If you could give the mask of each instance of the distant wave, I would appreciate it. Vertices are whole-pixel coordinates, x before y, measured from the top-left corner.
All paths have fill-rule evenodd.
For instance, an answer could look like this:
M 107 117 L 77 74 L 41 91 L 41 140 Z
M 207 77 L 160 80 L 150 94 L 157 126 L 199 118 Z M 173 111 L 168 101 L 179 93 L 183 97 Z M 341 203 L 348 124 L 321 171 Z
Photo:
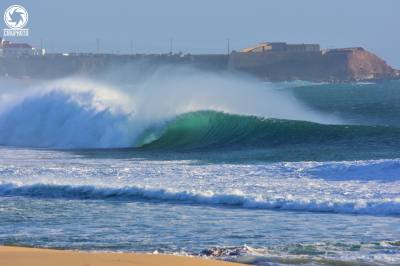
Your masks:
M 248 209 L 270 209 L 315 212 L 323 212 L 378 215 L 400 215 L 400 198 L 375 200 L 371 201 L 364 200 L 342 201 L 310 200 L 298 200 L 290 198 L 273 198 L 269 199 L 261 198 L 256 195 L 230 194 L 215 194 L 209 192 L 205 193 L 189 191 L 171 191 L 163 189 L 142 188 L 133 186 L 116 188 L 110 187 L 82 186 L 63 185 L 45 184 L 41 183 L 26 185 L 20 185 L 13 183 L 0 183 L 0 196 L 19 196 L 39 198 L 63 198 L 85 200 L 85 199 L 104 200 L 149 200 L 165 202 L 196 204 L 201 204 L 215 206 L 226 206 L 243 208 Z

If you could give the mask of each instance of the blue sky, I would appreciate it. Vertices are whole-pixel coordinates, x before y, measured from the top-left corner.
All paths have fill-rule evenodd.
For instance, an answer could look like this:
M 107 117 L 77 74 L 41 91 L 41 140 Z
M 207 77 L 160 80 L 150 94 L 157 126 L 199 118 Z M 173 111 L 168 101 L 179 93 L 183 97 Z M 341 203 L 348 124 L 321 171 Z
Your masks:
M 0 7 L 3 12 L 10 4 L 21 4 L 29 11 L 29 21 L 30 37 L 10 39 L 14 41 L 28 42 L 39 46 L 42 39 L 47 52 L 94 52 L 96 48 L 96 39 L 100 39 L 100 52 L 129 53 L 132 39 L 134 52 L 143 53 L 152 53 L 169 52 L 170 38 L 173 38 L 173 50 L 194 53 L 221 53 L 226 51 L 226 39 L 230 39 L 231 49 L 239 49 L 264 41 L 284 41 L 294 43 L 320 43 L 324 48 L 362 46 L 382 57 L 393 66 L 400 68 L 400 0 L 256 0 L 141 0 L 116 0 L 112 1 L 80 0 L 57 1 L 53 0 L 33 0 L 17 1 L 1 0 Z

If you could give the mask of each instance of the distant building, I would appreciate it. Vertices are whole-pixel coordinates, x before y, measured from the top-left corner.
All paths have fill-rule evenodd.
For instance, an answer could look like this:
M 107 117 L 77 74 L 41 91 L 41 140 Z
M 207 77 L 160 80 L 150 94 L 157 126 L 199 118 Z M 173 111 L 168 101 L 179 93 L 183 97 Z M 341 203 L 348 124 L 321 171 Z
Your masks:
M 0 56 L 3 57 L 13 57 L 34 56 L 41 56 L 45 54 L 45 50 L 40 48 L 35 48 L 30 45 L 26 43 L 15 43 L 8 41 L 7 41 L 0 37 Z
M 265 42 L 257 45 L 253 47 L 243 49 L 239 52 L 247 53 L 264 52 L 318 52 L 321 50 L 319 44 L 288 44 L 284 42 Z
M 311 58 L 318 60 L 323 53 L 319 44 L 289 44 L 285 42 L 264 42 L 252 47 L 243 49 L 238 52 L 232 52 L 229 57 L 229 67 L 235 69 L 245 69 L 265 67 L 265 66 L 270 65 L 284 64 L 289 61 L 298 62 L 306 60 L 311 60 Z

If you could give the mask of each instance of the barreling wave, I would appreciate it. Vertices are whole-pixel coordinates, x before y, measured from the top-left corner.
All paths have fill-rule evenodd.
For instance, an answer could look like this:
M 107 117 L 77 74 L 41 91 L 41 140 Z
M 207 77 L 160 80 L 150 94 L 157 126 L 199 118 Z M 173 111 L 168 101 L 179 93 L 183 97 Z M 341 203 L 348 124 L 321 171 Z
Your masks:
M 199 111 L 180 115 L 175 119 L 166 124 L 163 129 L 148 130 L 143 134 L 142 139 L 143 144 L 139 145 L 144 149 L 161 149 L 184 150 L 209 149 L 236 149 L 272 147 L 284 145 L 309 144 L 314 144 L 319 145 L 336 143 L 340 145 L 351 143 L 353 145 L 357 143 L 376 143 L 398 145 L 398 140 L 400 136 L 400 128 L 385 126 L 334 125 L 328 125 L 304 121 L 277 119 L 269 119 L 260 117 L 229 114 L 213 111 Z
M 267 209 L 316 212 L 381 215 L 400 215 L 400 198 L 389 199 L 357 200 L 328 200 L 281 198 L 265 198 L 255 195 L 234 194 L 224 193 L 219 194 L 210 192 L 180 191 L 175 191 L 163 189 L 137 187 L 133 186 L 127 187 L 100 187 L 89 185 L 80 186 L 78 185 L 60 185 L 40 183 L 25 185 L 20 185 L 13 183 L 0 183 L 0 196 L 20 196 L 38 198 L 63 198 L 85 200 L 89 199 L 98 200 L 125 200 L 130 201 L 135 200 L 154 201 L 187 204 L 196 204 L 212 206 L 222 206 L 235 207 L 249 209 Z
M 138 146 L 137 138 L 146 128 L 165 123 L 178 115 L 203 110 L 213 110 L 239 114 L 251 114 L 259 116 L 312 121 L 323 123 L 335 123 L 339 120 L 331 116 L 320 114 L 304 106 L 288 94 L 273 88 L 265 87 L 261 83 L 239 78 L 221 76 L 195 72 L 161 71 L 160 74 L 147 77 L 145 81 L 132 84 L 117 82 L 113 84 L 71 77 L 63 80 L 47 81 L 31 87 L 19 84 L 14 89 L 12 84 L 5 83 L 0 79 L 0 134 L 0 145 L 48 148 L 77 149 L 104 148 L 125 148 Z
M 390 146 L 395 150 L 400 150 L 400 128 L 395 126 L 353 125 L 336 124 L 324 116 L 314 113 L 286 96 L 264 89 L 243 84 L 244 88 L 236 91 L 230 99 L 224 102 L 230 93 L 226 88 L 235 83 L 221 84 L 219 80 L 213 82 L 223 87 L 214 98 L 212 92 L 207 90 L 207 98 L 202 94 L 194 99 L 181 88 L 174 92 L 183 97 L 179 102 L 165 104 L 165 91 L 155 91 L 158 100 L 148 96 L 153 92 L 148 88 L 143 92 L 128 93 L 113 87 L 103 87 L 93 83 L 73 81 L 49 84 L 50 88 L 30 90 L 23 95 L 17 94 L 14 98 L 8 95 L 0 104 L 0 145 L 48 148 L 77 149 L 106 148 L 138 148 L 142 150 L 205 150 L 234 149 L 238 150 L 296 145 L 335 145 L 342 146 L 372 144 L 382 148 Z M 192 84 L 194 80 L 189 80 L 182 85 Z M 251 104 L 245 104 L 246 101 L 254 103 L 254 109 Z

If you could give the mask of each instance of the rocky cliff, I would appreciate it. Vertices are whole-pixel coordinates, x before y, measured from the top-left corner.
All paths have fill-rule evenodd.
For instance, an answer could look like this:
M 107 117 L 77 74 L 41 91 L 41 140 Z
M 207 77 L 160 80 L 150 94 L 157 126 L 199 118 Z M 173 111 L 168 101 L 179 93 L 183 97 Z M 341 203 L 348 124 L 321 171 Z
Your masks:
M 313 81 L 346 82 L 386 79 L 395 79 L 400 77 L 399 71 L 394 69 L 376 55 L 361 48 L 343 48 L 309 52 L 273 52 L 269 51 L 265 52 L 251 53 L 235 52 L 231 54 L 229 62 L 229 67 L 236 70 L 248 72 L 261 78 L 274 81 L 287 80 L 308 80 Z
M 348 56 L 347 70 L 350 79 L 359 80 L 378 79 L 382 79 L 395 77 L 398 75 L 398 71 L 395 70 L 391 67 L 383 60 L 374 54 L 363 49 L 359 48 L 360 49 L 352 49 Z

